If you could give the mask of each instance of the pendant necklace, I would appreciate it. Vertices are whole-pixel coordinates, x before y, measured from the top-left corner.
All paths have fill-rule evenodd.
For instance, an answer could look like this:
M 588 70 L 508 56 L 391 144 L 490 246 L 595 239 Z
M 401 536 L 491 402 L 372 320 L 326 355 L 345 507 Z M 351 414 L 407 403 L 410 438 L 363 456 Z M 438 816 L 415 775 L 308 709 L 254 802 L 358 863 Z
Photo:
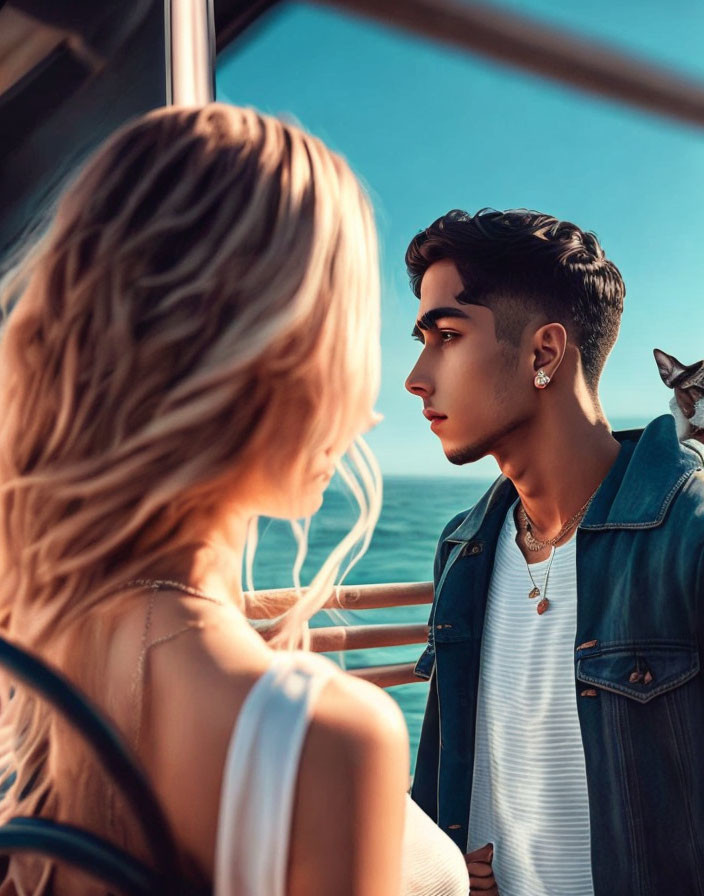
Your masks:
M 555 554 L 556 546 L 552 546 L 551 552 L 543 584 L 542 591 L 537 585 L 530 569 L 530 565 L 526 561 L 527 570 L 533 586 L 528 595 L 529 599 L 541 598 L 536 606 L 537 615 L 543 615 L 549 607 L 549 601 L 547 597 L 547 586 L 551 568 Z

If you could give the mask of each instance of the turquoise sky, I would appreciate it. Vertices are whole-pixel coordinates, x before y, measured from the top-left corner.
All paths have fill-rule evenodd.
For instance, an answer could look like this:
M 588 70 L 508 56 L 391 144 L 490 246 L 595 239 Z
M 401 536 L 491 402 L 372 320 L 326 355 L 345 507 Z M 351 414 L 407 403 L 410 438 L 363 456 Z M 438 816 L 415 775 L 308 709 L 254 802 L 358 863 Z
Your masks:
M 345 155 L 366 185 L 375 203 L 382 248 L 383 318 L 383 383 L 378 405 L 386 420 L 369 438 L 385 472 L 466 477 L 491 475 L 496 469 L 491 458 L 460 470 L 450 466 L 420 413 L 420 402 L 405 392 L 402 384 L 419 351 L 409 336 L 418 304 L 408 287 L 402 260 L 412 235 L 449 209 L 529 207 L 547 212 L 596 232 L 611 259 L 621 268 L 628 289 L 620 339 L 608 363 L 600 392 L 613 426 L 645 421 L 666 411 L 670 394 L 660 382 L 651 351 L 657 345 L 688 363 L 704 357 L 704 219 L 702 211 L 704 176 L 704 132 L 579 93 L 527 74 L 322 7 L 291 3 L 265 21 L 247 40 L 229 49 L 218 61 L 217 98 L 293 118 Z M 504 0 L 500 5 L 605 41 L 704 80 L 704 4 L 690 0 L 592 0 L 566 4 L 561 0 Z

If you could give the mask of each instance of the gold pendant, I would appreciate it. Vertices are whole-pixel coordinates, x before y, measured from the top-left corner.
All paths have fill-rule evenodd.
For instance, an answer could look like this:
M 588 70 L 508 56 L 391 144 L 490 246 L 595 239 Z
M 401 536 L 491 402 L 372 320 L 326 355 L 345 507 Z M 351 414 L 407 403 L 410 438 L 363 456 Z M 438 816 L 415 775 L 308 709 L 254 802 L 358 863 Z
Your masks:
M 528 596 L 530 600 L 536 598 L 540 596 L 540 589 L 537 587 L 533 587 Z

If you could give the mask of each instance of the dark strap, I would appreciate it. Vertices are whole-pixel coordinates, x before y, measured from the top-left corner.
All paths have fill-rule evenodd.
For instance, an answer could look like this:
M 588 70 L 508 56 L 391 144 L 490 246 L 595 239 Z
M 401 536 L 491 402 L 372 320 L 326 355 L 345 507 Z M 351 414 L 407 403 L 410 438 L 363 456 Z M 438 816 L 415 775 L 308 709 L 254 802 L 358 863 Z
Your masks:
M 11 671 L 13 677 L 38 693 L 80 732 L 93 749 L 98 760 L 125 797 L 135 814 L 156 867 L 164 877 L 162 893 L 175 892 L 181 887 L 178 880 L 178 854 L 166 818 L 144 774 L 126 748 L 114 727 L 104 719 L 97 709 L 63 676 L 50 668 L 36 657 L 4 639 L 0 637 L 0 664 Z
M 101 838 L 72 826 L 43 819 L 18 817 L 0 827 L 0 853 L 5 854 L 28 852 L 69 863 L 124 893 L 134 896 L 157 896 L 166 892 L 163 878 L 123 851 Z

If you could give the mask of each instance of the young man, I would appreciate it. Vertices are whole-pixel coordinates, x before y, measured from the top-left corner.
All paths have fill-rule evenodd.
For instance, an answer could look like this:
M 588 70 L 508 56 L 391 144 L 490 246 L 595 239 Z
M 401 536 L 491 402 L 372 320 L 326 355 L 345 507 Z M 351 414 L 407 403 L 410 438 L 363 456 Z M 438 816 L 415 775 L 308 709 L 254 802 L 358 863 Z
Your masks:
M 617 336 L 625 291 L 623 280 L 592 234 L 543 214 L 522 211 L 466 213 L 453 210 L 412 240 L 406 256 L 412 287 L 421 304 L 414 332 L 423 348 L 405 386 L 423 400 L 423 411 L 451 463 L 464 464 L 492 454 L 504 474 L 473 509 L 455 516 L 442 533 L 435 561 L 435 594 L 428 645 L 416 668 L 430 683 L 412 796 L 467 854 L 474 889 L 495 892 L 494 874 L 501 896 L 702 896 L 704 889 L 704 683 L 699 667 L 704 627 L 704 477 L 701 445 L 678 442 L 672 416 L 659 417 L 642 432 L 612 434 L 598 398 L 599 377 Z

